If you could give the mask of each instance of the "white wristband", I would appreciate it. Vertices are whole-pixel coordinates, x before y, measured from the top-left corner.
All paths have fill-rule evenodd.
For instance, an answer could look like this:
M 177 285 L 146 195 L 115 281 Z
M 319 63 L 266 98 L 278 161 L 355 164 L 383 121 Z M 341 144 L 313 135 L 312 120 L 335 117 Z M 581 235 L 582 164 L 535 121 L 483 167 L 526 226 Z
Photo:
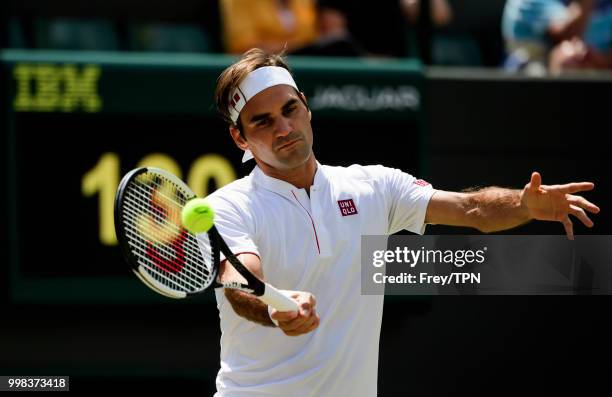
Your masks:
M 272 318 L 271 315 L 273 309 L 274 311 L 274 308 L 272 306 L 268 305 L 268 312 L 270 319 L 274 324 L 274 325 L 278 327 L 278 321 Z

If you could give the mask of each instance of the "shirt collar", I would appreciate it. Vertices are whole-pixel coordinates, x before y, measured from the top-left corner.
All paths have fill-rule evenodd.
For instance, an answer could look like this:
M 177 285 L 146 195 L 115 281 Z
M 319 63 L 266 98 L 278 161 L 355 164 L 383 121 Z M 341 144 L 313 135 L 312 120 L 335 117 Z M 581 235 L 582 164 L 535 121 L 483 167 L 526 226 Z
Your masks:
M 256 165 L 251 173 L 254 183 L 266 189 L 279 194 L 293 198 L 292 191 L 301 190 L 290 183 L 267 175 Z M 327 179 L 325 173 L 321 165 L 317 160 L 317 167 L 312 187 L 318 187 L 325 183 Z

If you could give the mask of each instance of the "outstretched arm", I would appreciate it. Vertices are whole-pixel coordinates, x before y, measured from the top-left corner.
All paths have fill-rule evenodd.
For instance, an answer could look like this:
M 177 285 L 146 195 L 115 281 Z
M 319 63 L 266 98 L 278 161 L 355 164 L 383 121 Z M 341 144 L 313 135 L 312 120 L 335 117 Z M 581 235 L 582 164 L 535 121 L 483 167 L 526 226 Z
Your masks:
M 525 185 L 524 189 L 508 189 L 496 187 L 489 187 L 473 192 L 457 192 L 437 191 L 432 197 L 429 203 L 425 223 L 472 227 L 484 232 L 491 232 L 509 229 L 533 220 L 557 221 L 563 223 L 568 239 L 573 239 L 573 225 L 569 215 L 573 215 L 588 227 L 592 227 L 593 223 L 586 214 L 585 210 L 592 213 L 599 213 L 599 208 L 582 197 L 573 194 L 583 191 L 593 190 L 594 186 L 591 182 L 570 183 L 562 185 L 542 185 L 540 173 L 534 172 L 529 183 Z

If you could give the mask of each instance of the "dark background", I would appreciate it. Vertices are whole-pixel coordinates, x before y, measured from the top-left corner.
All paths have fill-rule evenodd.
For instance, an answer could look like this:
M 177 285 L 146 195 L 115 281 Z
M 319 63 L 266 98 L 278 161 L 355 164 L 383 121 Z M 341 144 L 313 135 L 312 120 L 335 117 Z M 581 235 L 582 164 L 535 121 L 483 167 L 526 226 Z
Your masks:
M 199 143 L 206 133 L 208 149 L 225 154 L 241 176 L 250 170 L 239 163 L 240 153 L 233 148 L 220 120 L 209 112 L 153 114 L 132 111 L 121 114 L 10 114 L 10 77 L 3 68 L 0 102 L 3 193 L 0 198 L 3 211 L 1 288 L 0 373 L 4 375 L 71 375 L 71 390 L 113 392 L 121 388 L 146 392 L 198 391 L 208 395 L 213 393 L 219 354 L 218 314 L 210 294 L 197 302 L 174 302 L 160 299 L 132 278 L 116 249 L 101 247 L 95 240 L 97 200 L 80 196 L 80 179 L 104 151 L 118 151 L 123 175 L 144 155 L 158 150 L 171 153 L 184 170 L 202 152 L 198 146 L 176 143 L 172 134 L 190 135 Z M 610 129 L 609 109 L 612 102 L 612 80 L 607 76 L 525 78 L 505 75 L 492 70 L 427 68 L 424 72 L 421 112 L 415 117 L 318 117 L 314 113 L 315 149 L 319 161 L 326 164 L 377 163 L 400 168 L 428 180 L 437 188 L 451 190 L 490 185 L 522 187 L 535 169 L 542 173 L 544 184 L 586 180 L 596 182 L 596 190 L 584 195 L 602 208 L 591 231 L 576 223 L 576 234 L 610 234 L 612 216 L 606 206 L 610 194 L 609 147 L 605 142 Z M 612 305 L 608 296 L 474 296 L 448 297 L 386 298 L 380 344 L 379 396 L 423 395 L 559 393 L 604 394 L 610 387 L 607 360 L 612 352 L 608 316 Z M 50 6 L 30 0 L 2 5 L 5 15 L 98 15 L 115 17 L 123 24 L 131 18 L 211 19 L 203 23 L 215 34 L 214 2 L 182 2 L 169 13 L 162 2 L 92 2 L 90 7 L 75 1 L 62 1 Z M 457 8 L 465 18 L 440 33 L 474 38 L 482 52 L 482 66 L 497 66 L 501 50 L 499 37 L 493 34 L 501 3 L 482 11 L 493 19 L 475 18 L 466 9 L 479 5 L 477 1 L 466 1 L 466 8 Z M 99 281 L 105 294 L 88 300 L 70 299 L 70 291 L 63 291 L 63 299 L 45 295 L 49 290 L 23 291 L 42 287 L 31 280 L 73 280 L 76 275 Z M 506 233 L 537 234 L 563 234 L 561 224 L 534 222 Z M 475 233 L 467 229 L 430 226 L 427 233 Z M 58 197 L 69 196 L 72 212 L 57 207 Z M 18 252 L 18 279 L 9 264 Z M 44 208 L 40 213 L 22 211 L 31 205 Z M 9 131 L 16 131 L 16 146 L 10 146 Z M 17 201 L 18 214 L 11 212 L 10 197 Z M 154 143 L 144 145 L 141 137 L 155 138 Z M 9 227 L 11 217 L 18 220 L 16 230 Z M 71 235 L 79 238 L 78 246 L 71 243 Z M 9 166 L 19 174 L 8 175 Z M 204 3 L 206 12 L 196 12 Z M 65 244 L 56 243 L 65 234 Z

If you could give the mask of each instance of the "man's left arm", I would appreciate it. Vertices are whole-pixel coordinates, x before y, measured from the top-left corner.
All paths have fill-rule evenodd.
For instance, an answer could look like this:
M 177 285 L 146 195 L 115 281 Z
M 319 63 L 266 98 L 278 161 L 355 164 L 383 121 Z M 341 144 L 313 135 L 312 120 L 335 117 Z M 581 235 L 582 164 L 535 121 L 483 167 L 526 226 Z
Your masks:
M 531 181 L 522 189 L 510 189 L 495 187 L 490 187 L 472 192 L 458 192 L 436 191 L 431 198 L 426 212 L 425 223 L 472 227 L 486 233 L 513 228 L 533 220 L 557 221 L 563 223 L 568 239 L 573 239 L 573 226 L 570 215 L 577 218 L 588 227 L 592 227 L 593 223 L 586 214 L 585 210 L 595 214 L 599 212 L 599 208 L 582 197 L 574 194 L 579 192 L 591 190 L 595 187 L 591 182 L 570 183 L 562 185 L 542 185 L 540 173 L 534 172 L 531 177 Z

